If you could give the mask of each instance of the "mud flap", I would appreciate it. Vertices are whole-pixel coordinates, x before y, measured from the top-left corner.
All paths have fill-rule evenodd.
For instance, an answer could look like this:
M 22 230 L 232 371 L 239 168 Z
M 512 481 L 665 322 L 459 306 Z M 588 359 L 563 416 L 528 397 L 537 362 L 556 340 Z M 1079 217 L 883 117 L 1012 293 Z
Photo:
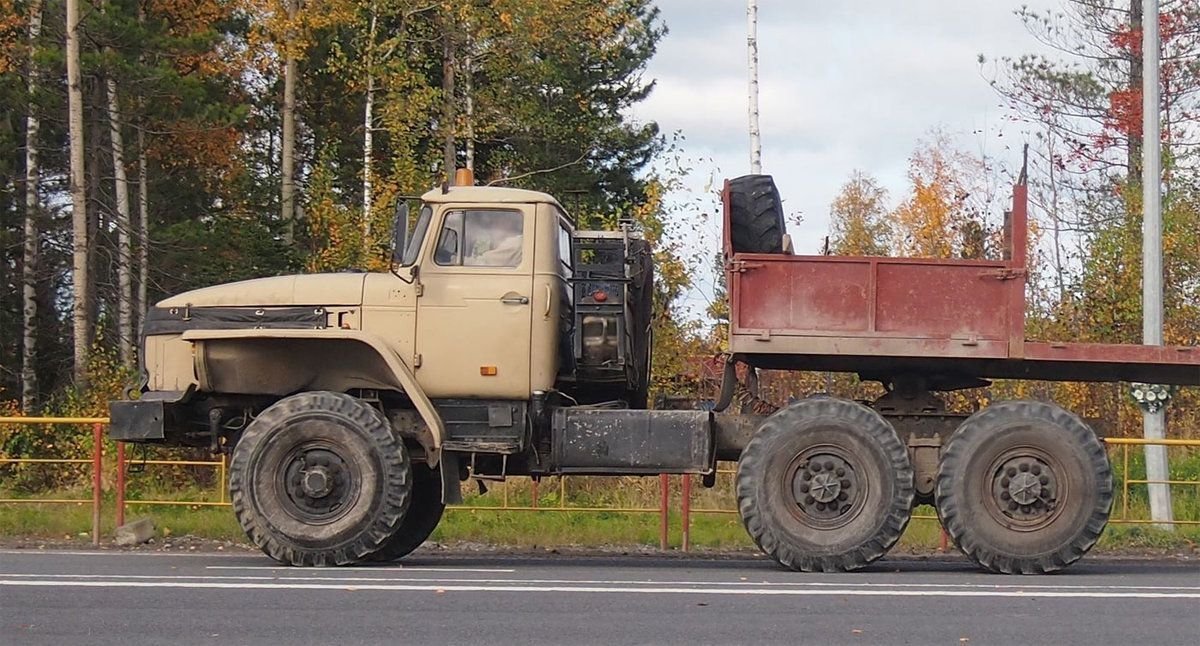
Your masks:
M 438 473 L 440 473 L 442 488 L 442 502 L 447 505 L 462 504 L 463 500 L 461 490 L 459 458 L 459 454 L 449 451 L 443 451 L 440 457 Z

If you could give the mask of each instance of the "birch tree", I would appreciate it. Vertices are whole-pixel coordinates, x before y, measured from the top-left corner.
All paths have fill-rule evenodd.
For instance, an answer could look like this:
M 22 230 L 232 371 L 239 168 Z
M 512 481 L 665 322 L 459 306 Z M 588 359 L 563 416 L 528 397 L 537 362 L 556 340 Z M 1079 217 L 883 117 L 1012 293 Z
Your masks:
M 77 386 L 85 386 L 87 375 L 87 359 L 91 335 L 90 321 L 88 313 L 89 274 L 87 189 L 85 178 L 83 102 L 81 83 L 79 28 L 79 0 L 66 0 L 66 59 L 68 90 L 68 115 L 70 174 L 70 189 L 72 200 L 72 303 L 74 375 Z
M 40 125 L 36 96 L 40 88 L 40 70 L 35 58 L 42 25 L 42 0 L 32 0 L 30 7 L 28 38 L 29 51 L 28 80 L 28 112 L 26 118 L 25 153 L 23 268 L 22 282 L 23 316 L 22 369 L 21 375 L 22 391 L 22 409 L 27 412 L 31 411 L 36 403 L 37 391 L 36 351 L 37 328 L 37 273 L 40 237 L 38 222 L 40 207 L 39 133 Z
M 747 21 L 748 85 L 748 110 L 750 145 L 750 165 L 752 174 L 758 174 L 762 172 L 761 161 L 761 141 L 759 125 L 759 104 L 757 24 L 758 19 L 757 0 L 748 0 L 747 9 Z
M 298 72 L 297 55 L 295 51 L 295 26 L 299 10 L 299 0 L 285 0 L 286 14 L 288 24 L 284 44 L 285 65 L 284 70 L 284 86 L 281 116 L 282 121 L 281 144 L 281 217 L 284 239 L 289 245 L 294 241 L 295 194 L 296 100 L 296 85 Z
M 112 162 L 114 170 L 114 191 L 116 198 L 116 226 L 118 238 L 117 268 L 118 278 L 118 340 L 119 356 L 123 365 L 130 367 L 134 364 L 133 333 L 133 304 L 131 258 L 131 230 L 132 224 L 122 128 L 121 111 L 117 83 L 111 71 L 106 78 L 106 95 Z

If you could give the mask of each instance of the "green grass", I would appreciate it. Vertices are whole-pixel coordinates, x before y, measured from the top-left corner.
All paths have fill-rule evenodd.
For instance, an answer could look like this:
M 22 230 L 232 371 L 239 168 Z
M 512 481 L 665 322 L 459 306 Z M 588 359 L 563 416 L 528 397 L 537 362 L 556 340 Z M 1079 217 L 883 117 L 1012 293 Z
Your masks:
M 659 515 L 655 512 L 638 513 L 575 511 L 506 511 L 477 509 L 450 509 L 431 539 L 446 544 L 466 543 L 530 549 L 569 547 L 657 547 L 659 542 Z M 10 539 L 90 542 L 91 504 L 4 504 L 0 506 L 0 537 Z M 159 506 L 132 506 L 127 512 L 127 518 L 151 517 L 161 536 L 194 536 L 207 539 L 245 543 L 244 536 L 229 507 Z M 1173 533 L 1142 525 L 1109 525 L 1097 549 L 1104 551 L 1150 551 L 1190 549 L 1200 543 L 1200 526 L 1180 527 Z M 689 544 L 696 550 L 738 551 L 754 549 L 736 514 L 693 513 Z M 934 553 L 939 547 L 940 529 L 936 521 L 913 519 L 896 549 L 903 553 Z M 102 513 L 102 537 L 109 542 L 114 526 L 114 508 L 110 499 Z M 670 517 L 669 534 L 671 547 L 677 550 L 681 541 L 680 516 L 675 510 Z M 470 497 L 467 503 L 478 506 L 496 506 L 491 498 Z M 917 514 L 932 514 L 930 507 L 918 508 Z
M 512 479 L 506 484 L 492 485 L 489 494 L 467 493 L 465 509 L 450 509 L 431 539 L 443 543 L 475 543 L 520 548 L 657 546 L 659 542 L 659 482 L 658 478 L 577 477 L 564 480 L 545 479 L 537 489 L 537 505 L 542 511 L 508 511 L 487 509 L 491 507 L 534 507 L 534 490 L 529 479 Z M 716 488 L 706 489 L 693 481 L 690 546 L 702 550 L 754 550 L 736 513 L 706 513 L 702 510 L 734 510 L 732 472 L 720 471 Z M 0 504 L 0 538 L 90 540 L 91 503 L 62 505 L 36 504 Z M 125 516 L 130 519 L 148 516 L 154 520 L 160 536 L 190 535 L 208 539 L 242 542 L 246 540 L 229 507 L 130 505 Z M 1106 550 L 1154 550 L 1193 549 L 1200 541 L 1200 526 L 1181 526 L 1171 533 L 1147 526 L 1110 523 L 1098 546 Z M 905 552 L 930 553 L 940 548 L 940 528 L 935 520 L 913 519 L 897 549 Z M 173 490 L 169 493 L 155 492 L 152 479 L 131 476 L 130 498 L 216 501 L 221 497 L 214 488 Z M 1200 486 L 1174 486 L 1172 490 L 1176 519 L 1200 521 Z M 1171 476 L 1177 480 L 1200 481 L 1200 452 L 1172 453 Z M 680 479 L 672 476 L 668 504 L 670 546 L 681 546 Z M 1127 519 L 1149 518 L 1145 484 L 1129 487 Z M 1126 511 L 1119 482 L 1126 465 L 1119 451 L 1112 456 L 1117 483 L 1112 519 L 1119 519 Z M 115 503 L 108 497 L 102 515 L 102 534 L 108 540 L 114 527 Z M 1144 479 L 1143 452 L 1130 451 L 1129 472 L 1132 479 Z M 45 494 L 39 497 L 90 499 L 88 487 Z M 616 511 L 553 511 L 557 506 L 644 510 L 636 513 Z M 918 507 L 916 516 L 935 516 L 931 507 Z M 17 496 L 0 488 L 0 498 Z

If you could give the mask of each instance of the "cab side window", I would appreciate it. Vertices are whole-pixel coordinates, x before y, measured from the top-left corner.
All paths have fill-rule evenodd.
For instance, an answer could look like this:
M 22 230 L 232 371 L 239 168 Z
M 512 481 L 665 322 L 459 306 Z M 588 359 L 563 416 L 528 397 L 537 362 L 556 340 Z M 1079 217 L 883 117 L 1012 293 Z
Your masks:
M 508 210 L 466 210 L 449 212 L 446 216 L 439 236 L 434 258 L 436 264 L 446 266 L 490 267 L 515 268 L 521 264 L 523 249 L 523 216 L 520 211 Z
M 572 239 L 570 231 L 560 222 L 559 225 L 559 234 L 558 247 L 560 263 L 560 272 L 564 277 L 568 278 L 572 277 L 573 273 L 572 265 L 573 257 L 571 245 Z

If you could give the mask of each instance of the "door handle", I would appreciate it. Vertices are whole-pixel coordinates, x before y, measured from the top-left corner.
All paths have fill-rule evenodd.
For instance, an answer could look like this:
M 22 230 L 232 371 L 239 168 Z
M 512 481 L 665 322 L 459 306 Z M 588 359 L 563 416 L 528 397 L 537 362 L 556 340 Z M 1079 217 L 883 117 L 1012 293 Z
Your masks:
M 552 310 L 552 289 L 550 284 L 548 281 L 545 285 L 546 298 L 543 316 L 545 318 L 549 318 Z
M 526 305 L 530 302 L 528 296 L 510 294 L 502 297 L 500 301 L 505 304 L 512 305 Z

